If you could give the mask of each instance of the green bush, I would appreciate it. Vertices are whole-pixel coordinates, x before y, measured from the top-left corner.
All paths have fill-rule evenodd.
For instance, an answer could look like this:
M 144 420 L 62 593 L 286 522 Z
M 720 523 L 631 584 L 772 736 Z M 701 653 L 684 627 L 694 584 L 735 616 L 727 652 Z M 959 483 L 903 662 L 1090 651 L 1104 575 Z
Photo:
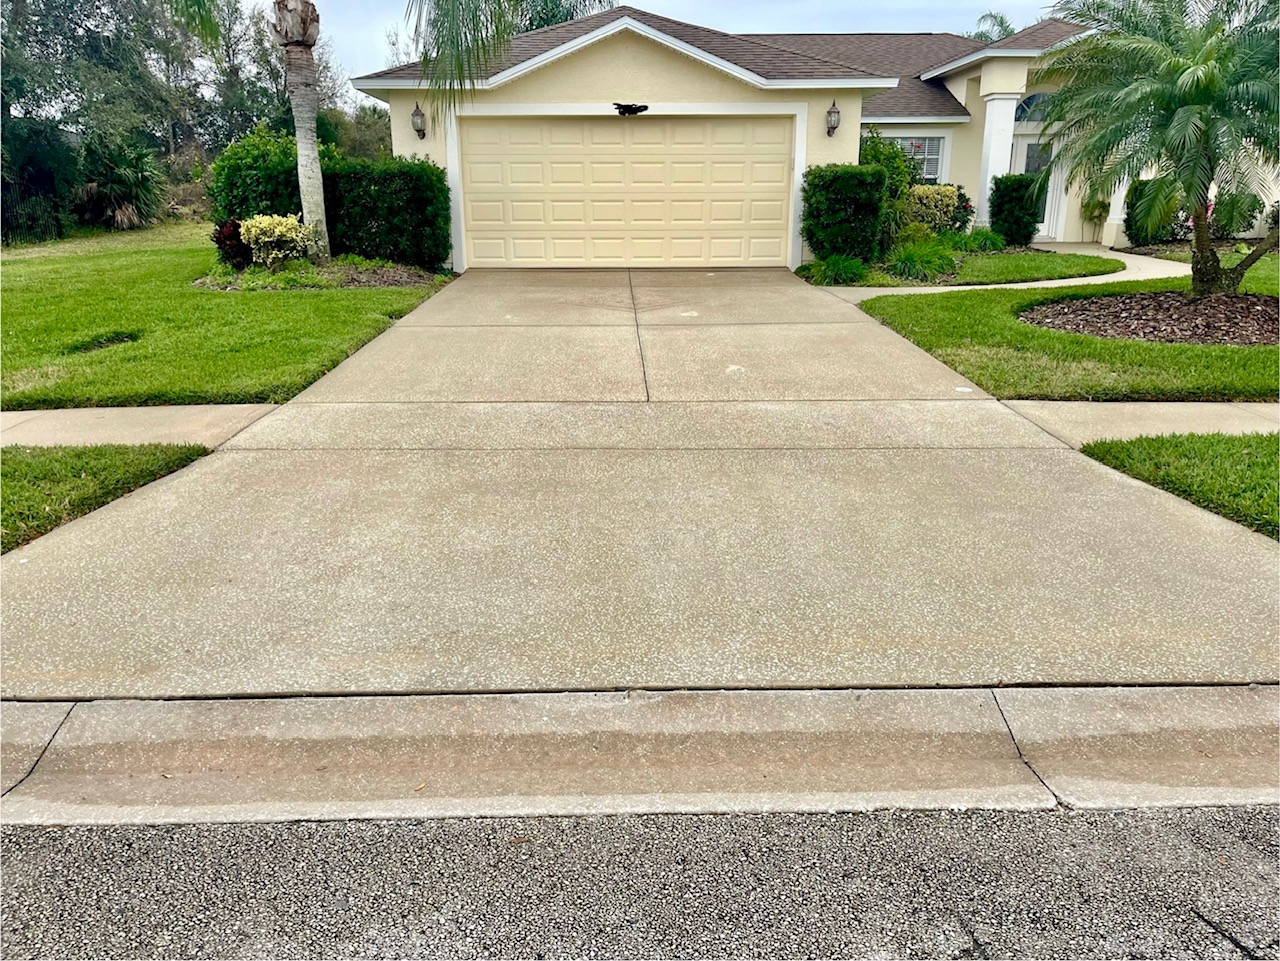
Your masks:
M 886 170 L 886 194 L 889 199 L 904 197 L 912 186 L 919 183 L 919 163 L 908 156 L 896 142 L 885 140 L 875 127 L 871 127 L 860 137 L 859 164 L 863 166 L 879 166 Z
M 947 229 L 952 223 L 959 200 L 959 194 L 957 188 L 947 185 L 918 184 L 910 187 L 907 193 L 906 216 L 908 224 L 923 224 L 933 231 Z
M 975 214 L 975 207 L 961 185 L 943 185 L 954 187 L 957 193 L 957 203 L 950 222 L 946 225 L 947 229 L 961 233 L 967 231 Z
M 993 178 L 991 197 L 991 227 L 1010 245 L 1020 247 L 1028 246 L 1034 238 L 1040 219 L 1038 199 L 1038 177 L 1033 174 L 1009 174 Z
M 858 284 L 867 276 L 868 268 L 859 258 L 836 254 L 823 259 L 819 259 L 804 264 L 796 270 L 798 275 L 819 286 L 849 286 Z
M 977 228 L 968 235 L 968 249 L 975 251 L 999 251 L 1005 249 L 1006 245 L 1005 238 L 997 232 L 988 228 Z
M 374 161 L 347 159 L 330 164 L 324 171 L 326 206 L 332 251 L 336 254 L 353 253 L 363 257 L 431 268 L 437 267 L 448 258 L 450 250 L 450 198 L 444 170 L 432 163 L 401 158 L 387 158 Z
M 1264 204 L 1260 197 L 1250 192 L 1234 193 L 1219 191 L 1212 207 L 1210 222 L 1210 232 L 1213 239 L 1220 240 L 1232 239 L 1248 231 L 1264 210 Z
M 901 278 L 928 282 L 932 282 L 943 275 L 955 272 L 957 265 L 952 252 L 942 243 L 936 240 L 903 244 L 890 251 L 885 266 L 890 273 Z
M 164 210 L 165 188 L 169 179 L 151 151 L 94 138 L 86 145 L 83 164 L 84 182 L 77 190 L 77 208 L 83 221 L 90 224 L 99 224 L 115 229 L 133 229 L 145 226 L 155 221 Z
M 1004 239 L 997 233 L 987 228 L 977 228 L 970 232 L 960 232 L 953 230 L 943 230 L 938 235 L 938 241 L 954 251 L 967 253 L 996 251 L 1003 250 L 1006 245 Z
M 443 170 L 431 162 L 394 158 L 372 161 L 343 158 L 331 147 L 322 145 L 320 149 L 330 247 L 334 255 L 347 253 L 435 269 L 448 258 L 450 247 L 450 207 L 448 187 Z M 291 136 L 260 128 L 229 146 L 213 165 L 211 192 L 215 220 L 242 219 L 261 214 L 287 215 L 301 209 L 296 170 L 296 146 Z
M 247 135 L 231 143 L 212 165 L 209 191 L 212 202 L 212 214 L 215 222 L 234 218 L 242 221 L 257 215 L 286 215 L 302 209 L 297 177 L 297 156 L 295 139 L 289 135 L 260 126 Z M 322 144 L 319 149 L 322 168 L 340 159 L 335 149 Z
M 923 242 L 938 239 L 938 235 L 928 225 L 918 222 L 913 222 L 905 225 L 898 231 L 896 239 L 899 245 Z
M 1181 212 L 1182 198 L 1175 185 L 1166 180 L 1146 180 L 1139 179 L 1131 183 L 1126 194 L 1124 223 L 1124 231 L 1130 245 L 1134 247 L 1143 247 L 1187 238 L 1186 215 Z M 1147 216 L 1147 208 L 1153 208 L 1153 217 Z
M 312 238 L 312 230 L 301 222 L 298 213 L 285 216 L 275 215 L 260 215 L 249 218 L 240 223 L 240 234 L 242 241 L 250 247 L 254 263 L 263 265 L 270 271 L 278 270 L 285 262 L 306 258 Z
M 887 173 L 883 167 L 843 164 L 812 166 L 805 171 L 802 190 L 802 235 L 816 257 L 823 260 L 837 253 L 871 262 L 877 259 L 885 204 Z

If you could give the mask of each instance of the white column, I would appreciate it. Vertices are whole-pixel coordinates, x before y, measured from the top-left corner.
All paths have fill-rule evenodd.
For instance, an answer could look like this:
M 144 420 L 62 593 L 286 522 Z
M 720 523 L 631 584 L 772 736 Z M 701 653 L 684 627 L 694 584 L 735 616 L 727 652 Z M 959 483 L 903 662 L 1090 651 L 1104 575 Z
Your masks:
M 975 226 L 986 227 L 990 225 L 990 196 L 992 178 L 1010 173 L 1012 160 L 1015 110 L 1023 95 L 1019 93 L 987 94 L 984 98 L 986 108 Z
M 1124 233 L 1123 224 L 1125 213 L 1125 201 L 1130 182 L 1127 178 L 1120 181 L 1113 191 L 1111 198 L 1108 218 L 1103 226 L 1100 240 L 1103 246 L 1112 248 L 1128 246 L 1128 240 Z

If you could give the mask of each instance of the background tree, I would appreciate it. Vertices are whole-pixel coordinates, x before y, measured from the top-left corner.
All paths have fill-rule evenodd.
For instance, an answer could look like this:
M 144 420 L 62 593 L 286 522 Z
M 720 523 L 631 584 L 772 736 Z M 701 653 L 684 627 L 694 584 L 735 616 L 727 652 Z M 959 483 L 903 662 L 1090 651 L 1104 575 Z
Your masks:
M 1080 39 L 1049 54 L 1029 82 L 1058 88 L 1048 99 L 1045 124 L 1055 146 L 1052 166 L 1064 165 L 1070 182 L 1079 182 L 1106 197 L 1122 182 L 1155 173 L 1153 187 L 1144 191 L 1136 215 L 1154 223 L 1172 195 L 1179 192 L 1192 218 L 1192 291 L 1195 296 L 1236 291 L 1246 270 L 1278 245 L 1275 227 L 1235 268 L 1222 267 L 1210 235 L 1209 210 L 1213 191 L 1262 193 L 1275 179 L 1280 156 L 1280 74 L 1277 67 L 1278 0 L 1218 0 L 1213 4 L 1173 0 L 1062 0 L 1054 14 L 1092 30 Z
M 979 17 L 976 23 L 974 31 L 966 34 L 968 38 L 980 41 L 989 44 L 1013 35 L 1017 31 L 1010 19 L 1005 15 L 996 11 L 988 11 Z
M 420 42 L 426 100 L 433 121 L 437 122 L 459 105 L 478 80 L 488 75 L 490 66 L 506 51 L 512 37 L 523 31 L 574 19 L 612 8 L 614 0 L 407 0 L 407 19 L 411 27 L 411 36 Z

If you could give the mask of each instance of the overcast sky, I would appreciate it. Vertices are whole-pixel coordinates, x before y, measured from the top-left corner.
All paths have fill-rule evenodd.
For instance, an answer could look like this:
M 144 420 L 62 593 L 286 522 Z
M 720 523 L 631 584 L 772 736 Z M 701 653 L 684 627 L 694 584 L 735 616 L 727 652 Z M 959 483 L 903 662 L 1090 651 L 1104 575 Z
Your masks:
M 1036 0 L 899 0 L 888 2 L 825 0 L 641 0 L 631 5 L 665 16 L 728 32 L 967 32 L 982 13 L 994 7 L 1008 16 L 1018 28 L 1041 19 L 1048 5 Z M 322 33 L 333 39 L 338 59 L 351 77 L 385 68 L 387 54 L 385 34 L 388 27 L 403 26 L 405 0 L 315 0 L 320 13 Z

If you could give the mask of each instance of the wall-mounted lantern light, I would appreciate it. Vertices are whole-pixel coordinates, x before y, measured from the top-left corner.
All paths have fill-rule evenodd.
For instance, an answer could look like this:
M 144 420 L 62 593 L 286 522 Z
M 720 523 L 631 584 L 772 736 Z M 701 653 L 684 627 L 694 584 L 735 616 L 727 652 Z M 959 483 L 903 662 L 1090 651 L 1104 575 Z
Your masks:
M 826 114 L 827 124 L 827 135 L 832 137 L 840 122 L 840 112 L 834 100 Z
M 421 109 L 419 103 L 415 102 L 415 108 L 411 116 L 412 127 L 420 139 L 425 139 L 426 133 L 426 120 L 425 115 Z

